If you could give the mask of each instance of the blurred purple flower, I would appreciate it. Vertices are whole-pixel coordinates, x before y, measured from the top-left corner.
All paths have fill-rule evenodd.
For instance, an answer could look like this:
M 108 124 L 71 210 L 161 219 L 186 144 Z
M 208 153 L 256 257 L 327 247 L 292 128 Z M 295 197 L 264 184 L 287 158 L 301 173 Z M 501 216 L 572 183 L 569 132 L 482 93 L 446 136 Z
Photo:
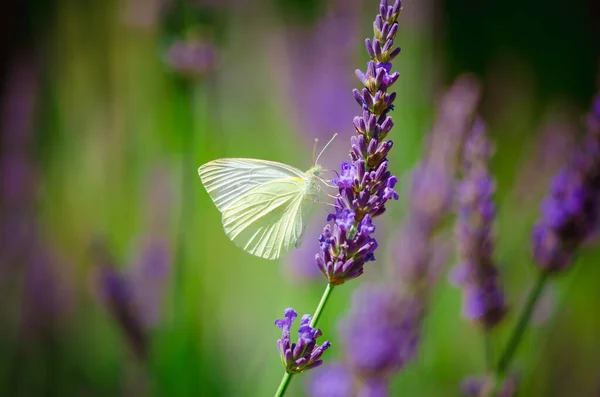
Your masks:
M 172 256 L 170 244 L 160 235 L 149 235 L 144 237 L 140 247 L 138 247 L 137 255 L 128 276 L 131 281 L 132 291 L 141 320 L 145 328 L 151 328 L 156 326 L 161 321 L 162 307 L 162 301 L 170 274 L 172 263 Z
M 493 223 L 495 215 L 495 209 L 492 198 L 495 187 L 487 165 L 492 153 L 492 147 L 485 135 L 485 125 L 478 118 L 464 146 L 463 157 L 464 178 L 458 187 L 458 217 L 455 229 L 455 239 L 457 244 L 458 262 L 454 274 L 460 276 L 456 277 L 459 285 L 463 286 L 463 314 L 468 318 L 476 321 L 487 328 L 493 327 L 504 317 L 506 310 L 503 292 L 499 285 L 498 272 L 493 259 Z
M 169 173 L 161 167 L 157 167 L 149 173 L 146 189 L 145 200 L 145 224 L 144 230 L 132 247 L 134 253 L 126 276 L 130 279 L 137 309 L 144 327 L 153 328 L 161 322 L 163 300 L 171 273 L 172 267 L 172 250 L 171 243 L 168 237 L 170 220 L 172 212 L 172 203 L 170 191 L 173 191 Z
M 96 268 L 96 286 L 101 298 L 119 326 L 122 330 L 125 337 L 132 350 L 138 359 L 145 360 L 148 355 L 148 335 L 144 327 L 139 311 L 136 306 L 133 290 L 130 279 L 116 268 L 113 260 L 104 244 L 99 241 L 95 241 L 92 247 L 92 252 Z
M 2 116 L 0 141 L 0 210 L 0 287 L 6 296 L 5 301 L 14 305 L 15 300 L 8 298 L 15 285 L 22 286 L 20 301 L 20 337 L 40 337 L 54 332 L 65 323 L 72 304 L 71 293 L 65 277 L 60 271 L 59 260 L 50 245 L 43 242 L 38 232 L 37 220 L 34 211 L 37 189 L 36 167 L 33 159 L 32 148 L 34 113 L 38 90 L 38 72 L 36 59 L 29 54 L 20 54 L 14 58 L 9 66 L 2 98 Z M 9 311 L 0 310 L 3 314 Z
M 479 83 L 469 76 L 460 76 L 440 101 L 437 118 L 428 139 L 428 146 L 423 159 L 413 172 L 407 217 L 404 223 L 394 251 L 394 277 L 411 293 L 420 294 L 419 289 L 428 285 L 432 274 L 433 255 L 437 250 L 433 240 L 436 229 L 449 210 L 455 186 L 455 177 L 457 170 L 459 153 L 462 143 L 471 127 L 480 95 Z
M 149 330 L 159 324 L 162 318 L 162 305 L 172 266 L 171 244 L 167 237 L 171 213 L 171 188 L 169 174 L 161 166 L 150 171 L 144 196 L 145 203 L 145 228 L 132 246 L 133 255 L 128 268 L 124 271 L 119 271 L 105 246 L 98 244 L 93 247 L 94 258 L 97 265 L 97 287 L 100 297 L 122 329 L 135 354 L 141 359 L 146 359 L 147 353 Z
M 401 299 L 393 288 L 385 285 L 367 284 L 360 287 L 354 294 L 350 312 L 340 323 L 340 331 L 345 354 L 345 361 L 353 374 L 365 382 L 384 380 L 404 366 L 406 362 L 414 356 L 419 338 L 419 318 L 421 314 L 422 306 L 417 299 L 407 298 Z
M 217 50 L 213 45 L 206 41 L 198 39 L 189 39 L 187 40 L 178 40 L 171 44 L 166 57 L 167 64 L 176 72 L 186 77 L 194 78 L 195 77 L 200 77 L 215 69 L 218 61 L 217 56 Z
M 5 270 L 11 269 L 20 263 L 25 264 L 35 245 L 35 220 L 32 213 L 35 197 L 35 170 L 31 154 L 34 109 L 38 86 L 37 62 L 28 55 L 21 55 L 12 62 L 7 77 L 2 100 L 2 116 L 0 141 L 0 206 L 2 213 L 0 220 L 0 269 Z
M 321 355 L 330 347 L 330 342 L 326 341 L 320 346 L 316 344 L 318 339 L 322 334 L 321 330 L 310 327 L 311 316 L 307 314 L 302 317 L 298 333 L 298 343 L 291 343 L 291 326 L 297 317 L 297 313 L 293 309 L 289 308 L 284 311 L 284 318 L 275 321 L 275 325 L 282 329 L 282 337 L 277 341 L 277 345 L 283 365 L 288 373 L 300 373 L 322 365 Z
M 384 140 L 393 126 L 392 118 L 386 115 L 392 110 L 396 94 L 386 92 L 391 85 L 388 74 L 391 67 L 389 63 L 401 51 L 393 45 L 398 28 L 397 19 L 401 9 L 401 1 L 397 0 L 392 6 L 388 6 L 387 0 L 382 0 L 374 25 L 374 38 L 366 40 L 367 51 L 371 58 L 367 65 L 367 86 L 360 91 L 354 90 L 354 97 L 363 110 L 362 117 L 354 117 L 354 126 L 358 135 L 351 137 L 351 156 L 352 164 L 342 163 L 341 176 L 335 182 L 339 191 L 335 201 L 336 212 L 328 217 L 328 221 L 335 220 L 334 226 L 326 225 L 320 238 L 321 246 L 320 253 L 316 255 L 317 264 L 332 285 L 339 285 L 362 274 L 364 263 L 375 260 L 374 253 L 378 243 L 370 236 L 375 229 L 371 222 L 373 218 L 384 213 L 386 201 L 399 198 L 393 189 L 397 180 L 388 170 L 387 155 L 392 146 L 392 142 Z
M 349 397 L 354 395 L 353 376 L 346 366 L 340 363 L 333 363 L 322 367 L 320 371 L 315 371 L 309 381 L 307 389 L 307 394 L 311 397 Z
M 533 228 L 532 239 L 534 256 L 536 263 L 541 270 L 548 273 L 556 273 L 568 267 L 572 261 L 573 254 L 584 240 L 592 233 L 598 220 L 598 212 L 600 188 L 600 114 L 599 110 L 600 96 L 596 96 L 588 120 L 588 132 L 584 142 L 574 154 L 569 163 L 554 177 L 549 194 L 541 204 L 542 216 Z
M 389 386 L 387 381 L 375 380 L 370 380 L 360 385 L 357 395 L 357 397 L 387 397 L 389 394 Z
M 448 255 L 448 247 L 435 238 L 436 230 L 449 209 L 455 182 L 458 154 L 465 135 L 469 131 L 479 98 L 479 86 L 471 77 L 463 77 L 458 79 L 441 101 L 437 120 L 429 138 L 429 147 L 424 158 L 413 173 L 407 216 L 393 251 L 394 265 L 391 269 L 390 285 L 372 289 L 371 298 L 356 296 L 352 312 L 355 319 L 353 327 L 345 327 L 349 330 L 356 328 L 356 332 L 347 332 L 355 337 L 357 348 L 348 342 L 345 350 L 349 365 L 363 379 L 384 380 L 400 369 L 416 354 L 421 326 L 427 308 L 428 294 L 446 262 Z M 362 332 L 364 336 L 364 342 L 357 341 Z M 360 302 L 364 302 L 364 309 L 357 309 Z
M 66 323 L 65 317 L 72 310 L 72 292 L 68 287 L 64 276 L 60 271 L 57 256 L 47 247 L 37 245 L 31 252 L 26 264 L 22 302 L 21 328 L 24 336 L 32 336 L 55 331 Z

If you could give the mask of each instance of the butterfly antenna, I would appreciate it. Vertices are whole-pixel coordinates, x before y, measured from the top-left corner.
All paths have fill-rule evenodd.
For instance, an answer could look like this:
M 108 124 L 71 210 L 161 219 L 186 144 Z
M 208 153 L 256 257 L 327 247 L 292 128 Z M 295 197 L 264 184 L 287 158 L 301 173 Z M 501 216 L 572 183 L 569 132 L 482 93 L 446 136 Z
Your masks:
M 316 159 L 315 158 L 317 145 L 318 143 L 318 138 L 315 138 L 314 142 L 312 155 L 313 163 L 317 164 L 316 163 Z
M 339 134 L 335 133 L 328 143 L 325 145 L 317 157 L 315 161 L 315 165 L 317 164 L 321 156 L 325 150 L 332 142 L 336 137 Z

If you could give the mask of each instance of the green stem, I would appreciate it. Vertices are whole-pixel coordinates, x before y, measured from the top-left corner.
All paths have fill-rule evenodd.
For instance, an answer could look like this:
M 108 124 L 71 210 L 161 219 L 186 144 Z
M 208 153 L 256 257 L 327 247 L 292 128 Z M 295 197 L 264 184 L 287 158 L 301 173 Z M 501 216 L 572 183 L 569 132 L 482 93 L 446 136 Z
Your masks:
M 289 384 L 293 376 L 293 374 L 292 373 L 286 372 L 283 377 L 279 386 L 275 394 L 275 397 L 283 397 Z
M 335 286 L 329 283 L 328 283 L 326 288 L 322 296 L 318 306 L 313 316 L 312 320 L 310 324 L 311 327 L 315 328 L 321 315 L 334 287 Z
M 508 343 L 499 361 L 496 372 L 498 381 L 501 382 L 507 370 L 526 329 L 535 307 L 543 290 L 548 277 L 548 273 L 541 272 L 530 292 L 525 305 L 515 328 L 512 333 Z
M 485 329 L 483 339 L 484 337 L 485 360 L 486 372 L 491 373 L 493 370 L 493 356 L 491 338 L 490 330 L 489 329 Z
M 328 283 L 326 288 L 316 309 L 310 324 L 311 327 L 316 327 L 318 321 L 324 309 L 334 287 L 334 285 Z M 275 394 L 275 397 L 282 397 L 285 393 L 288 386 L 294 374 L 290 373 L 286 371 Z

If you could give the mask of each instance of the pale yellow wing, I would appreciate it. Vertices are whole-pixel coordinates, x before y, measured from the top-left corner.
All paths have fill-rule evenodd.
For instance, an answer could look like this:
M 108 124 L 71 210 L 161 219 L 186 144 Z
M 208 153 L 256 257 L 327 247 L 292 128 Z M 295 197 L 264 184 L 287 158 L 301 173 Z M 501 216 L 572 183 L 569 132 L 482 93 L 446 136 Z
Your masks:
M 305 178 L 305 173 L 300 170 L 285 164 L 271 161 L 253 159 L 235 158 L 227 158 L 212 161 L 201 166 L 198 171 L 201 180 L 205 188 L 218 209 L 222 212 L 235 200 L 241 197 L 254 188 L 263 184 L 282 179 L 289 178 Z
M 309 211 L 314 201 L 314 197 L 306 194 L 306 181 L 302 178 L 285 178 L 263 184 L 249 191 L 238 199 L 233 201 L 223 212 L 223 226 L 226 234 L 237 246 L 254 255 L 267 259 L 276 259 L 290 250 L 300 241 Z

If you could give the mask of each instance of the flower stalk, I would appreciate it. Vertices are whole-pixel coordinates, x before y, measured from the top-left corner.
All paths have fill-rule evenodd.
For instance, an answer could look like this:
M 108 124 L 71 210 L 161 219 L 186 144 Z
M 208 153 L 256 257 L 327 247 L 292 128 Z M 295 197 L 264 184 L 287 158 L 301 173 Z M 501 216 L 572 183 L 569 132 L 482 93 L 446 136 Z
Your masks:
M 316 309 L 312 320 L 310 325 L 315 328 L 331 294 L 335 286 L 333 284 L 329 283 L 326 288 Z
M 503 378 L 521 341 L 539 299 L 542 293 L 548 279 L 548 273 L 542 272 L 538 274 L 536 282 L 530 291 L 525 305 L 517 323 L 511 335 L 508 343 L 498 363 L 496 371 L 498 378 Z
M 366 72 L 356 70 L 355 74 L 364 87 L 361 91 L 353 89 L 354 98 L 362 109 L 362 115 L 354 118 L 353 123 L 357 135 L 351 137 L 350 162 L 342 162 L 340 175 L 331 182 L 339 189 L 334 203 L 335 212 L 327 217 L 327 223 L 319 238 L 320 250 L 315 256 L 316 264 L 327 279 L 328 284 L 312 319 L 306 324 L 307 316 L 303 316 L 298 345 L 289 343 L 289 329 L 294 318 L 291 308 L 286 310 L 286 319 L 275 322 L 283 331 L 282 337 L 277 343 L 286 371 L 276 395 L 282 397 L 292 377 L 290 373 L 299 373 L 322 364 L 320 356 L 329 346 L 329 341 L 318 347 L 315 342 L 321 331 L 314 328 L 321 316 L 334 286 L 343 284 L 362 275 L 364 264 L 375 260 L 374 253 L 379 244 L 372 236 L 375 230 L 372 220 L 386 211 L 385 203 L 391 199 L 397 200 L 400 196 L 393 190 L 398 180 L 388 169 L 387 155 L 393 146 L 392 141 L 385 140 L 394 124 L 388 114 L 394 107 L 395 93 L 387 91 L 399 78 L 399 72 L 391 73 L 391 62 L 400 52 L 400 48 L 394 47 L 394 41 L 398 28 L 397 19 L 401 10 L 402 0 L 397 0 L 390 7 L 387 0 L 382 0 L 373 25 L 374 37 L 365 41 L 366 49 L 371 60 L 367 63 Z M 310 339 L 304 335 L 311 332 Z M 304 349 L 298 349 L 304 343 Z
M 600 201 L 600 96 L 597 96 L 594 100 L 587 122 L 587 134 L 583 143 L 573 154 L 570 162 L 554 177 L 549 194 L 543 202 L 541 208 L 542 216 L 534 226 L 532 234 L 533 257 L 538 270 L 537 280 L 531 289 L 524 307 L 496 368 L 496 387 L 502 384 L 514 356 L 527 328 L 536 306 L 549 279 L 571 267 L 575 254 L 583 242 L 593 231 L 599 217 L 598 208 Z

